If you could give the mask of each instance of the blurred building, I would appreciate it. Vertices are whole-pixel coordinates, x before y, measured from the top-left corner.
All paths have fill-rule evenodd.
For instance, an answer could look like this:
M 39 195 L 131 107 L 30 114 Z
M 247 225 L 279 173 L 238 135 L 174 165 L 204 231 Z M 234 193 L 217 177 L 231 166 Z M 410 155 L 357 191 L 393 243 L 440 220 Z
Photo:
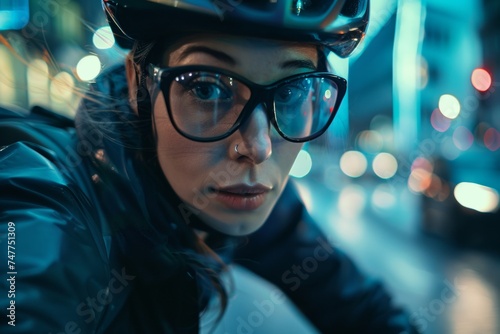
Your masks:
M 0 46 L 0 99 L 2 106 L 27 109 L 34 105 L 38 105 L 72 117 L 79 100 L 90 82 L 106 67 L 123 58 L 123 50 L 113 46 L 114 42 L 112 35 L 105 29 L 100 29 L 107 24 L 101 8 L 100 0 L 83 1 L 69 0 L 59 0 L 39 1 L 29 0 L 29 21 L 21 28 L 1 31 L 2 42 Z
M 379 174 L 369 168 L 371 160 L 380 153 L 388 153 L 397 157 L 398 167 L 397 173 L 389 179 L 380 179 L 379 182 L 406 187 L 422 199 L 420 223 L 424 231 L 447 239 L 477 246 L 497 244 L 493 236 L 498 234 L 499 209 L 500 175 L 500 93 L 498 89 L 500 53 L 499 24 L 500 6 L 497 1 L 475 1 L 399 0 L 397 8 L 358 58 L 351 63 L 349 74 L 350 149 L 358 151 L 365 156 L 368 163 L 366 174 Z M 375 19 L 386 14 L 390 2 L 386 0 L 387 6 L 371 13 Z

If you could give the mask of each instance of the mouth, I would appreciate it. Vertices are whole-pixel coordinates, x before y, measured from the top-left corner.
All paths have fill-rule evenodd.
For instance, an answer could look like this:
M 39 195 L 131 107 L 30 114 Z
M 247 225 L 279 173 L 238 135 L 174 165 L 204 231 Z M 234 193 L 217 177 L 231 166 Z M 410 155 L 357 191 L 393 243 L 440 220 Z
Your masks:
M 267 196 L 272 191 L 272 187 L 266 186 L 262 184 L 246 185 L 248 184 L 236 184 L 234 185 L 219 187 L 213 187 L 209 188 L 209 192 L 213 194 L 213 198 L 229 209 L 240 211 L 249 211 L 257 209 L 264 204 Z

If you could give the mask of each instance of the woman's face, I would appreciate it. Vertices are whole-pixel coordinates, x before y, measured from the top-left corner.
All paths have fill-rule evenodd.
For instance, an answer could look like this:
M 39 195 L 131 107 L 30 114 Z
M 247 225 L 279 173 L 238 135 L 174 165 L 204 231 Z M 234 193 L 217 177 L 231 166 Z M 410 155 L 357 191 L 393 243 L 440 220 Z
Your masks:
M 271 125 L 261 103 L 254 109 L 249 118 L 236 132 L 222 140 L 208 143 L 192 141 L 182 136 L 175 130 L 167 113 L 165 99 L 160 91 L 153 103 L 158 155 L 162 171 L 174 190 L 191 211 L 184 216 L 195 213 L 209 226 L 223 233 L 231 235 L 243 235 L 253 232 L 263 224 L 271 212 L 287 182 L 289 171 L 302 145 L 284 140 Z M 250 39 L 216 36 L 205 36 L 198 38 L 190 39 L 167 50 L 163 67 L 175 67 L 189 65 L 206 65 L 232 71 L 258 84 L 269 84 L 294 74 L 309 72 L 317 68 L 317 50 L 315 46 L 256 39 Z

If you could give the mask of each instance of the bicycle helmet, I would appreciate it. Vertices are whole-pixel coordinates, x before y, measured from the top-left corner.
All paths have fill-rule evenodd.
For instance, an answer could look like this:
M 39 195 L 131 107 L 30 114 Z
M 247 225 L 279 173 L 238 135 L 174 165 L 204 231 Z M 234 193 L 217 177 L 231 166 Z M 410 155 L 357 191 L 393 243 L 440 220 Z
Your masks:
M 319 43 L 343 58 L 350 55 L 364 36 L 367 27 L 369 15 L 369 0 L 102 0 L 103 7 L 118 44 L 124 48 L 130 48 L 135 40 L 149 41 L 163 37 L 194 32 L 228 32 L 249 36 Z

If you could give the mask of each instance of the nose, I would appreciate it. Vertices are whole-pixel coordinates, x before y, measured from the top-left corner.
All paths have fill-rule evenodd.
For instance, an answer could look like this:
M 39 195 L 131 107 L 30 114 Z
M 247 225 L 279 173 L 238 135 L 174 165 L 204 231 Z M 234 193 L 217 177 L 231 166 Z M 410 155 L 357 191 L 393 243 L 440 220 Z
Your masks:
M 249 117 L 240 127 L 238 131 L 240 133 L 241 143 L 238 143 L 238 153 L 250 160 L 255 164 L 259 164 L 269 159 L 272 153 L 272 144 L 270 134 L 270 123 L 263 104 L 259 104 L 252 112 Z

